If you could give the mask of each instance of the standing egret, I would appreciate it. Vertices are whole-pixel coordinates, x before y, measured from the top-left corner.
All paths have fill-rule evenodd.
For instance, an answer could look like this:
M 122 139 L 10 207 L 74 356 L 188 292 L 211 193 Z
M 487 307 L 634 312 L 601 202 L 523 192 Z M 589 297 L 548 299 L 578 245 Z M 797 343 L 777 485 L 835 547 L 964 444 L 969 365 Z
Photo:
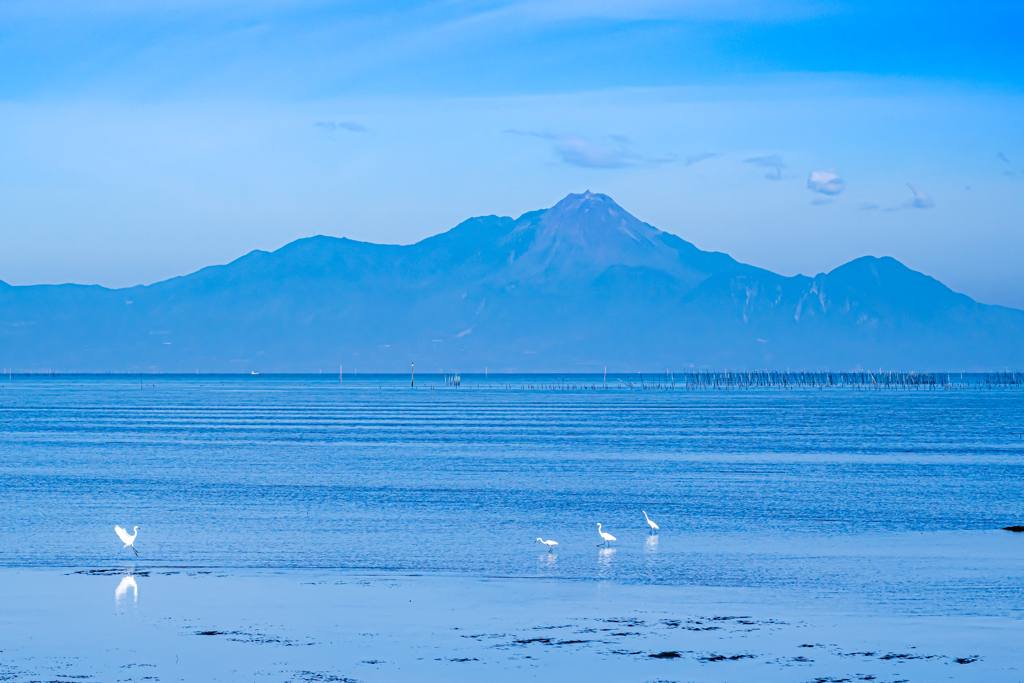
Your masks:
M 138 557 L 138 552 L 134 547 L 134 543 L 138 533 L 138 526 L 134 526 L 134 535 L 129 535 L 125 529 L 115 524 L 115 531 L 120 539 L 125 543 L 124 547 L 131 547 Z
M 656 533 L 659 529 L 658 525 L 648 518 L 646 511 L 642 511 L 648 524 L 651 528 L 651 533 Z
M 604 544 L 609 544 L 610 546 L 610 541 L 614 541 L 618 539 L 606 532 L 602 531 L 601 527 L 602 527 L 601 523 L 597 523 L 599 534 L 604 540 Z
M 559 545 L 556 541 L 550 540 L 546 541 L 539 537 L 534 541 L 541 543 L 549 547 L 549 552 L 553 551 L 553 546 Z

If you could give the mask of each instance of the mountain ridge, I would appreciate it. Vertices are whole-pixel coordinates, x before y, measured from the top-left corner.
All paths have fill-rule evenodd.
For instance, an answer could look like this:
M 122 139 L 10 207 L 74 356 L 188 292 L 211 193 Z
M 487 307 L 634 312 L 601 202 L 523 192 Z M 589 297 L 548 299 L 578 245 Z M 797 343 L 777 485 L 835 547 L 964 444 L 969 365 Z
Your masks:
M 512 217 L 479 216 L 411 245 L 385 245 L 320 235 L 296 240 L 274 251 L 254 250 L 230 262 L 151 284 L 119 289 L 85 285 L 0 286 L 0 361 L 16 369 L 51 367 L 82 371 L 309 371 L 345 364 L 368 371 L 403 371 L 412 360 L 424 369 L 469 371 L 491 366 L 535 371 L 640 370 L 651 368 L 891 368 L 925 370 L 997 369 L 1024 367 L 1024 311 L 982 304 L 889 257 L 864 256 L 815 276 L 784 276 L 705 250 L 637 219 L 604 194 L 588 192 L 569 195 L 553 207 Z

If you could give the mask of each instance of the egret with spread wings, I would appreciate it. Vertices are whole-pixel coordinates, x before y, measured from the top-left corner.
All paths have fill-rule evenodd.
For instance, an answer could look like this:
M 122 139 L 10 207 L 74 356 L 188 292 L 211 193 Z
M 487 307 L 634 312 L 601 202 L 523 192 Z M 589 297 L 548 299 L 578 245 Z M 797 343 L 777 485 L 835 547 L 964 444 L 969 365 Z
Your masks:
M 131 547 L 138 557 L 138 552 L 134 547 L 134 543 L 138 533 L 138 526 L 134 526 L 134 535 L 129 535 L 125 529 L 115 524 L 115 531 L 120 539 L 124 542 L 125 546 L 123 547 Z

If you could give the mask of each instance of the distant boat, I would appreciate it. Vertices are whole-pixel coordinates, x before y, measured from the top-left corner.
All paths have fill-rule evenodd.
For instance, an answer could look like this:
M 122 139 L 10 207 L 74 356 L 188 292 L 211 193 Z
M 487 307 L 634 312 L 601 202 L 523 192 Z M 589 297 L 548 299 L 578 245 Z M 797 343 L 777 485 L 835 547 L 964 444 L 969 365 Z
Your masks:
M 251 371 L 251 374 L 253 375 L 257 375 L 260 373 L 253 371 Z

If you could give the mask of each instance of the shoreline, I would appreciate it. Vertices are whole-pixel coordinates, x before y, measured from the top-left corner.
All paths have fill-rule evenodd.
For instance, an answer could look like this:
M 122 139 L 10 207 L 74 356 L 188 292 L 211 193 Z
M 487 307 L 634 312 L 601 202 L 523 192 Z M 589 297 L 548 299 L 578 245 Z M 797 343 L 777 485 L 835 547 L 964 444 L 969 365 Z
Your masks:
M 683 680 L 692 681 L 937 680 L 1021 681 L 1016 648 L 1024 631 L 1024 616 L 900 615 L 890 605 L 862 611 L 837 610 L 832 600 L 800 600 L 800 589 L 777 590 L 635 585 L 593 581 L 310 570 L 238 570 L 139 568 L 131 575 L 123 567 L 98 569 L 0 568 L 0 643 L 0 673 L 8 680 L 58 680 L 86 676 L 91 680 L 476 681 L 513 681 L 560 674 L 570 680 L 626 681 Z

